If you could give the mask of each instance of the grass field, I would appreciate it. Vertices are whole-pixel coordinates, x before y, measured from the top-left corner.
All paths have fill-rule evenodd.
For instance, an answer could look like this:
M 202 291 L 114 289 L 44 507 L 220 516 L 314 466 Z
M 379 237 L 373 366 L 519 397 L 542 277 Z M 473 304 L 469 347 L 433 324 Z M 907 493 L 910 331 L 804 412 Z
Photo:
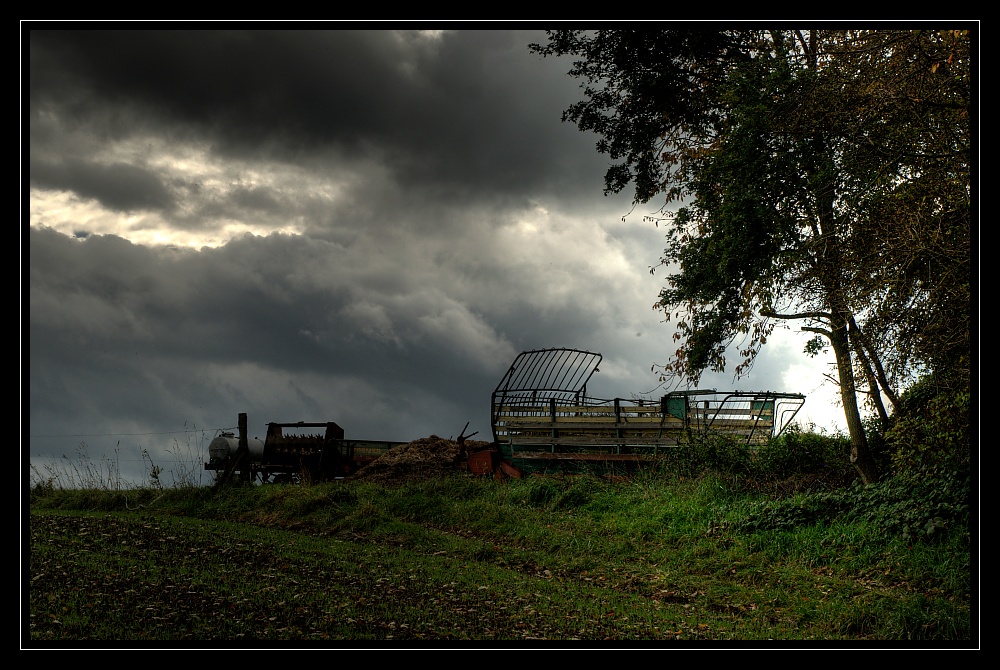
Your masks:
M 459 475 L 391 486 L 362 482 L 334 482 L 310 486 L 272 485 L 214 491 L 209 487 L 139 488 L 125 491 L 31 488 L 23 643 L 28 648 L 97 640 L 111 646 L 186 642 L 227 647 L 275 645 L 289 641 L 364 647 L 443 645 L 504 646 L 511 641 L 544 646 L 602 644 L 737 646 L 764 641 L 776 646 L 911 645 L 975 648 L 969 507 L 944 501 L 928 513 L 926 499 L 907 501 L 853 486 L 794 493 L 724 472 L 704 471 L 693 477 L 672 472 L 608 481 L 594 476 L 533 478 L 502 481 Z

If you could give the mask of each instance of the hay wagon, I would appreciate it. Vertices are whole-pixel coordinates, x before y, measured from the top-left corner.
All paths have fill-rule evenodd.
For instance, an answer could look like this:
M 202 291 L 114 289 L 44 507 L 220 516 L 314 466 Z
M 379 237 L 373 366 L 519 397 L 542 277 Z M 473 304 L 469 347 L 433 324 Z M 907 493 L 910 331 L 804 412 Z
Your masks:
M 628 468 L 630 464 L 656 460 L 666 450 L 688 445 L 711 434 L 723 435 L 749 446 L 758 446 L 784 431 L 804 403 L 804 395 L 793 393 L 702 390 L 675 391 L 654 399 L 624 398 L 602 399 L 588 395 L 588 384 L 602 362 L 601 354 L 581 350 L 560 348 L 523 351 L 514 361 L 492 394 L 491 421 L 498 459 L 523 473 L 595 465 Z

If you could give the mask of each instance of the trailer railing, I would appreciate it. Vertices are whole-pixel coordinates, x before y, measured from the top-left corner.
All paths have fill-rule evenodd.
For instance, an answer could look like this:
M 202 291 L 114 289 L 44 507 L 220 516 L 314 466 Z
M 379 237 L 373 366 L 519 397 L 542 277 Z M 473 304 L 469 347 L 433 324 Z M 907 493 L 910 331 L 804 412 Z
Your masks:
M 594 461 L 636 461 L 654 459 L 662 450 L 690 444 L 711 434 L 728 436 L 750 446 L 761 445 L 785 430 L 804 403 L 805 396 L 793 393 L 701 390 L 671 392 L 656 399 L 603 399 L 587 396 L 586 385 L 598 370 L 601 354 L 571 349 L 548 349 L 521 352 L 493 393 L 491 413 L 494 440 L 506 458 L 527 459 Z

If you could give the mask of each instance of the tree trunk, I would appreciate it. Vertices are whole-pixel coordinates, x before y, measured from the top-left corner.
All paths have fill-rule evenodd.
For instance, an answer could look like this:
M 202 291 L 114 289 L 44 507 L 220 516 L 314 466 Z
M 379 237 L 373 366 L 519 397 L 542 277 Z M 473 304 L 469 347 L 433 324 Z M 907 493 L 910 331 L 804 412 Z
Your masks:
M 858 406 L 848 326 L 853 320 L 853 314 L 845 297 L 845 288 L 849 285 L 844 276 L 839 225 L 834 206 L 836 199 L 836 183 L 830 176 L 836 174 L 835 162 L 822 134 L 817 134 L 814 139 L 817 161 L 815 172 L 817 221 L 823 248 L 816 270 L 826 293 L 826 302 L 830 309 L 830 331 L 828 336 L 836 357 L 842 402 L 851 442 L 850 460 L 866 484 L 877 482 L 877 472 L 867 441 Z
M 851 443 L 850 460 L 859 473 L 864 483 L 869 484 L 877 482 L 877 470 L 868 445 L 858 406 L 856 389 L 847 331 L 846 322 L 831 328 L 831 345 L 834 351 L 837 363 L 841 395 Z
M 899 398 L 893 388 L 889 383 L 883 366 L 877 352 L 867 337 L 858 326 L 852 316 L 849 322 L 849 333 L 852 339 L 856 338 L 858 343 L 863 351 L 867 353 L 867 359 L 873 367 L 882 392 L 886 395 L 892 405 L 894 413 L 899 410 Z
M 869 390 L 868 395 L 880 418 L 883 430 L 888 429 L 890 420 L 881 397 L 881 391 L 873 369 L 872 363 L 860 339 L 860 334 L 852 317 L 849 322 L 848 334 L 851 344 L 868 381 Z

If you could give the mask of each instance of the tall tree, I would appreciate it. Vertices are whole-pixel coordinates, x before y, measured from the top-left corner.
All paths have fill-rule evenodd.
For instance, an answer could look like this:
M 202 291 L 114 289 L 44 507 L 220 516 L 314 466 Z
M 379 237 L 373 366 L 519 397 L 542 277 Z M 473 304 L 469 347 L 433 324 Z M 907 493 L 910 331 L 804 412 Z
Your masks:
M 842 401 L 852 446 L 851 459 L 866 483 L 878 477 L 861 418 L 859 395 L 884 419 L 889 418 L 882 397 L 895 404 L 900 386 L 923 367 L 968 359 L 968 292 L 970 39 L 967 31 L 668 30 L 550 31 L 547 45 L 530 45 L 538 54 L 576 56 L 570 75 L 584 79 L 585 99 L 569 107 L 563 118 L 600 135 L 597 149 L 617 161 L 605 175 L 606 192 L 618 192 L 634 182 L 636 204 L 661 197 L 668 243 L 661 261 L 669 273 L 657 304 L 675 324 L 677 346 L 664 371 L 696 382 L 705 369 L 723 371 L 728 346 L 740 341 L 736 377 L 746 374 L 777 323 L 796 320 L 819 337 L 806 347 L 809 354 L 828 343 L 835 355 Z M 957 322 L 965 335 L 949 336 L 942 321 Z

